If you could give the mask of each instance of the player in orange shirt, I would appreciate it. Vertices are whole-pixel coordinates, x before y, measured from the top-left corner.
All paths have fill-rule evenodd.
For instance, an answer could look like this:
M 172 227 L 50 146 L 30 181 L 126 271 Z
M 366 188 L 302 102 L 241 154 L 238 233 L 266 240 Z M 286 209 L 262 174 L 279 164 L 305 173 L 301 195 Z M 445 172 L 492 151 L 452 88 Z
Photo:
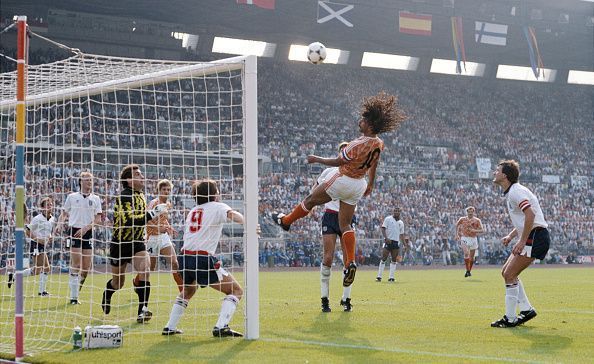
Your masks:
M 462 249 L 464 253 L 464 258 L 466 269 L 465 277 L 471 276 L 471 271 L 473 266 L 475 253 L 478 248 L 478 242 L 477 235 L 484 233 L 484 229 L 480 219 L 474 216 L 475 212 L 474 206 L 470 206 L 465 209 L 467 216 L 459 219 L 456 224 L 456 240 L 460 240 Z
M 356 243 L 355 234 L 351 224 L 357 202 L 361 197 L 370 195 L 373 189 L 376 171 L 384 144 L 377 135 L 397 129 L 407 118 L 397 104 L 397 97 L 381 92 L 376 95 L 363 100 L 361 111 L 361 117 L 357 124 L 362 135 L 358 138 L 348 143 L 339 156 L 332 158 L 324 158 L 313 155 L 307 157 L 308 163 L 319 163 L 332 167 L 338 167 L 338 169 L 328 174 L 324 180 L 320 182 L 304 200 L 296 206 L 290 214 L 272 213 L 272 219 L 286 231 L 290 229 L 291 224 L 297 220 L 307 216 L 312 208 L 326 203 L 333 200 L 339 200 L 340 204 L 338 216 L 340 230 L 345 247 L 346 261 L 347 265 L 343 279 L 343 286 L 348 287 L 353 283 L 356 271 L 355 258 Z M 369 182 L 363 178 L 368 174 Z
M 174 279 L 177 284 L 180 291 L 183 287 L 183 281 L 181 276 L 178 272 L 178 263 L 176 253 L 171 238 L 176 236 L 178 232 L 170 225 L 167 212 L 154 219 L 146 223 L 146 243 L 147 251 L 150 256 L 150 270 L 155 271 L 157 260 L 159 256 L 163 256 L 168 264 L 171 268 Z M 159 181 L 157 185 L 158 197 L 149 202 L 147 209 L 152 209 L 159 204 L 167 204 L 169 210 L 172 210 L 172 204 L 168 200 L 173 186 L 170 180 L 164 179 Z

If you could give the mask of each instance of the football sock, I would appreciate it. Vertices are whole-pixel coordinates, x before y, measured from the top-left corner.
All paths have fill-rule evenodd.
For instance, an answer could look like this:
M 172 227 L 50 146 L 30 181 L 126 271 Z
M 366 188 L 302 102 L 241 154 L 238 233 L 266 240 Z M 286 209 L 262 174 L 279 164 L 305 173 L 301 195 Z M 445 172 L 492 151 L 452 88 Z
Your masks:
M 523 285 L 522 281 L 518 278 L 518 303 L 520 311 L 527 311 L 531 309 L 532 309 L 532 307 L 526 294 Z
M 321 272 L 320 270 L 321 278 L 320 280 L 321 284 L 321 297 L 328 297 L 329 295 L 329 285 L 331 274 L 331 268 L 321 264 Z
M 355 258 L 355 253 L 356 241 L 355 234 L 353 230 L 347 230 L 349 231 L 345 231 L 342 235 L 342 240 L 344 241 L 345 247 L 346 252 L 343 252 L 346 256 L 347 257 L 346 261 L 347 265 L 346 266 L 352 262 L 354 262 Z
M 183 290 L 183 279 L 180 273 L 178 272 L 172 272 L 173 277 L 177 285 L 180 292 Z
M 176 329 L 177 325 L 179 322 L 188 305 L 188 300 L 182 298 L 178 296 L 175 301 L 171 311 L 169 320 L 166 327 L 170 329 Z
M 506 293 L 505 297 L 506 315 L 510 321 L 514 321 L 516 318 L 516 310 L 518 299 L 518 295 L 519 289 L 518 284 L 515 283 L 511 284 L 506 284 Z
M 351 290 L 353 285 L 348 286 L 350 287 L 343 287 L 343 291 L 342 300 L 345 301 L 346 299 L 351 297 Z M 343 271 L 343 279 L 344 277 L 344 269 Z
M 282 218 L 282 223 L 288 225 L 290 225 L 295 221 L 308 215 L 310 211 L 306 209 L 303 203 L 304 202 L 302 202 L 297 205 L 294 208 L 292 212 Z
M 138 314 L 140 315 L 142 312 L 144 306 L 148 306 L 149 299 L 150 295 L 150 288 L 151 286 L 149 281 L 137 281 L 138 285 L 134 289 L 137 295 L 138 295 L 139 301 Z
M 471 271 L 473 267 L 474 262 L 474 258 L 469 258 L 469 269 L 467 270 Z
M 390 268 L 389 279 L 393 279 L 395 274 L 395 271 L 397 266 L 397 262 L 391 262 L 390 264 Z
M 48 278 L 48 274 L 46 272 L 42 272 L 40 275 L 39 284 L 39 293 L 42 293 L 46 291 L 46 286 Z
M 384 260 L 380 260 L 378 271 L 377 277 L 382 277 L 384 269 L 385 269 L 385 264 Z
M 228 325 L 236 309 L 239 300 L 236 296 L 232 295 L 227 295 L 224 299 L 221 308 L 220 314 L 215 327 L 221 329 Z
M 79 287 L 79 274 L 77 273 L 71 272 L 69 275 L 70 298 L 74 300 L 74 299 L 78 299 Z

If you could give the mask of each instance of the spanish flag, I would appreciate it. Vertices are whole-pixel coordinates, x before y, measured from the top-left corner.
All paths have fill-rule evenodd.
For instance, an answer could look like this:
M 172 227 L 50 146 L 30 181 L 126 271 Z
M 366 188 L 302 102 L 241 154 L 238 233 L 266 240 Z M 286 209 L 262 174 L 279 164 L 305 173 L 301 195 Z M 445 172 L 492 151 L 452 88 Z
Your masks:
M 402 33 L 410 34 L 414 35 L 431 36 L 432 32 L 432 15 L 420 14 L 416 14 L 405 11 L 399 11 L 399 31 Z

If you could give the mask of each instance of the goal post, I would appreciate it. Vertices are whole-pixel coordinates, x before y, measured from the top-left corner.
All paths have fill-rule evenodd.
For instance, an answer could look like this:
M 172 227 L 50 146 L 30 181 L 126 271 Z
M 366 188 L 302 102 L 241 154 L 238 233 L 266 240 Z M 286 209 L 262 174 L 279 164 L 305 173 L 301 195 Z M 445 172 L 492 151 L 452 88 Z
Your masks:
M 213 179 L 219 183 L 222 201 L 243 213 L 245 219 L 243 228 L 230 224 L 223 229 L 225 236 L 216 253 L 244 288 L 244 298 L 233 322 L 243 319 L 245 339 L 259 339 L 258 169 L 257 114 L 257 56 L 234 57 L 211 62 L 183 62 L 115 57 L 80 53 L 61 61 L 40 65 L 25 65 L 25 48 L 18 55 L 17 71 L 0 74 L 0 184 L 0 208 L 7 223 L 2 232 L 7 241 L 0 246 L 0 272 L 15 272 L 15 286 L 10 290 L 3 284 L 0 296 L 0 352 L 15 352 L 16 359 L 39 351 L 64 350 L 75 326 L 114 324 L 121 325 L 127 335 L 159 335 L 177 294 L 177 289 L 167 269 L 160 270 L 163 264 L 157 259 L 157 271 L 151 274 L 152 292 L 149 304 L 155 315 L 151 323 L 137 327 L 133 325 L 135 314 L 131 304 L 136 298 L 131 282 L 130 270 L 124 288 L 117 292 L 111 315 L 103 315 L 100 306 L 102 292 L 110 275 L 108 257 L 114 199 L 120 193 L 119 172 L 125 164 L 139 163 L 147 178 L 145 192 L 147 200 L 154 198 L 157 179 L 167 178 L 173 181 L 171 223 L 178 231 L 182 231 L 185 215 L 193 204 L 189 191 L 192 181 L 204 178 Z M 22 274 L 35 263 L 25 238 L 25 224 L 40 211 L 38 204 L 41 197 L 51 195 L 55 200 L 55 215 L 61 215 L 66 195 L 81 188 L 76 182 L 81 171 L 93 172 L 95 184 L 92 191 L 101 199 L 106 226 L 94 226 L 92 267 L 81 290 L 81 307 L 67 307 L 69 252 L 64 235 L 53 237 L 53 243 L 47 248 L 51 270 L 47 279 L 51 298 L 38 297 L 36 277 Z M 213 290 L 199 290 L 181 321 L 187 336 L 209 334 L 223 295 Z M 20 16 L 18 27 L 26 35 L 26 18 Z

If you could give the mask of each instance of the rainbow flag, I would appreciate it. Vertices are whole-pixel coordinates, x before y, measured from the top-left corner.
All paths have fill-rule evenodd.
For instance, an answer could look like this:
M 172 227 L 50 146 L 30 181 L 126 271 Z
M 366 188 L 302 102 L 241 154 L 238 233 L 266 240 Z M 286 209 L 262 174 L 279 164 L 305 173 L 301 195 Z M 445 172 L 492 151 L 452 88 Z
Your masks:
M 464 42 L 463 38 L 462 17 L 451 17 L 453 45 L 455 53 L 456 61 L 456 73 L 461 74 L 462 72 L 461 63 L 464 63 L 464 69 L 466 70 L 465 66 L 466 58 Z
M 432 15 L 418 14 L 411 13 L 406 11 L 399 11 L 399 31 L 402 33 L 410 34 L 414 35 L 431 36 L 432 32 Z
M 542 75 L 544 78 L 544 66 L 538 46 L 534 28 L 528 26 L 524 26 L 523 31 L 528 44 L 529 55 L 530 59 L 531 67 L 537 80 L 540 76 L 542 70 Z

